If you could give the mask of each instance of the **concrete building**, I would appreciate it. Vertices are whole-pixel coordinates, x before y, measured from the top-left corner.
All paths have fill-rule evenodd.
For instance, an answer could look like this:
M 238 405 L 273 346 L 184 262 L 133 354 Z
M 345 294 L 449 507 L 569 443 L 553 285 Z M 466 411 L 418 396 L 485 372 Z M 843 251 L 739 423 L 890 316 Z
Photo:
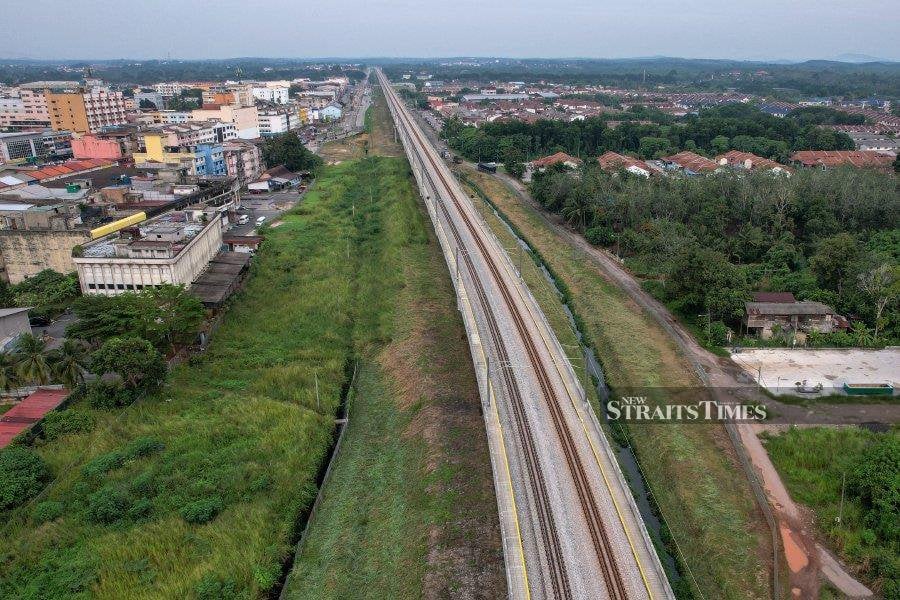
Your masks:
M 259 111 L 259 130 L 261 135 L 265 137 L 284 133 L 299 128 L 302 123 L 301 119 L 296 110 L 286 109 L 263 109 Z
M 53 160 L 62 159 L 72 156 L 72 137 L 70 131 L 58 131 L 46 130 L 44 131 L 0 134 L 0 163 L 20 163 L 46 159 Z
M 162 284 L 190 285 L 223 247 L 222 217 L 218 214 L 206 223 L 191 221 L 186 212 L 176 211 L 147 222 L 138 227 L 130 227 L 96 240 L 85 245 L 80 256 L 74 257 L 83 294 L 117 295 L 127 291 L 134 291 Z
M 72 140 L 72 149 L 74 158 L 92 158 L 110 160 L 114 161 L 122 158 L 125 154 L 122 143 L 119 139 L 107 137 L 101 137 L 90 135 L 86 135 Z
M 67 130 L 82 134 L 87 133 L 95 133 L 106 127 L 118 125 L 126 123 L 126 111 L 124 99 L 121 92 L 113 92 L 107 89 L 95 88 L 90 91 L 67 92 L 59 93 L 50 92 L 46 94 L 52 129 L 57 130 Z
M 340 119 L 343 113 L 341 107 L 335 104 L 330 104 L 319 111 L 319 117 L 321 120 L 328 121 L 336 120 Z
M 199 121 L 216 120 L 225 123 L 230 123 L 235 126 L 237 138 L 246 139 L 254 139 L 260 136 L 258 112 L 256 106 L 238 106 L 226 105 L 213 108 L 203 108 L 192 111 L 192 121 Z
M 31 333 L 31 328 L 28 315 L 29 308 L 0 308 L 0 349 L 6 350 L 13 346 L 20 336 L 27 333 Z
M 274 85 L 272 86 L 252 86 L 251 93 L 254 99 L 266 102 L 281 104 L 287 104 L 289 97 L 289 86 Z
M 161 110 L 165 108 L 164 96 L 158 92 L 135 92 L 133 98 L 136 108 L 140 109 L 141 102 L 153 104 L 156 109 Z
M 21 130 L 48 128 L 52 125 L 46 97 L 43 90 L 23 89 L 19 88 L 10 96 L 0 97 L 0 128 Z
M 748 333 L 757 334 L 764 339 L 769 339 L 775 334 L 776 329 L 789 334 L 805 334 L 811 331 L 823 333 L 831 333 L 837 330 L 847 328 L 848 322 L 843 316 L 836 314 L 832 308 L 822 303 L 807 301 L 797 302 L 791 295 L 790 301 L 754 301 L 745 303 L 745 325 Z
M 261 152 L 258 146 L 252 143 L 241 140 L 235 140 L 223 143 L 223 152 L 228 176 L 236 178 L 241 185 L 258 178 L 262 171 L 262 161 Z

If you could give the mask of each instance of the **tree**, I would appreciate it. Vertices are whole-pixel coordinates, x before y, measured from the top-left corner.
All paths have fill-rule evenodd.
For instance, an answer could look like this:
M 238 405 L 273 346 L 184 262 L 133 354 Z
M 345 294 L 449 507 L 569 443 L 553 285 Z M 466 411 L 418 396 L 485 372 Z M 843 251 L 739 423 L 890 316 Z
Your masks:
M 0 389 L 7 393 L 19 386 L 20 380 L 18 370 L 18 364 L 17 357 L 11 353 L 6 351 L 0 351 Z
M 819 245 L 818 251 L 810 258 L 810 268 L 817 278 L 822 286 L 837 291 L 839 298 L 842 294 L 845 283 L 850 280 L 852 275 L 856 270 L 860 252 L 856 239 L 848 233 L 840 233 L 824 239 Z
M 737 318 L 742 314 L 743 304 L 747 297 L 746 284 L 741 273 L 721 252 L 691 244 L 678 253 L 672 260 L 672 264 L 666 283 L 666 295 L 684 311 L 705 310 L 711 320 L 722 318 L 731 320 Z
M 46 384 L 51 380 L 51 370 L 47 354 L 45 342 L 31 333 L 21 335 L 14 347 L 14 351 L 17 361 L 18 374 L 23 382 Z
M 322 159 L 307 149 L 302 142 L 296 132 L 291 131 L 280 135 L 273 136 L 265 141 L 262 148 L 263 161 L 270 167 L 282 165 L 292 171 L 316 171 L 323 163 Z
M 187 291 L 184 286 L 160 285 L 142 292 L 153 309 L 149 314 L 145 313 L 143 330 L 152 334 L 145 336 L 158 348 L 166 352 L 174 346 L 192 342 L 205 318 L 205 310 L 201 301 L 195 296 Z
M 121 378 L 127 388 L 133 392 L 149 392 L 159 386 L 166 374 L 166 365 L 162 356 L 149 341 L 135 337 L 116 337 L 108 340 L 93 354 L 91 366 L 93 372 L 99 376 L 109 373 L 116 373 Z
M 141 109 L 156 109 L 158 108 L 156 104 L 150 100 L 145 98 L 140 100 L 139 107 Z
M 711 147 L 712 151 L 716 154 L 722 154 L 728 151 L 730 147 L 730 142 L 729 138 L 723 135 L 719 135 L 711 140 Z
M 900 295 L 900 278 L 898 274 L 900 267 L 893 266 L 886 263 L 859 275 L 859 286 L 862 291 L 871 298 L 875 306 L 874 337 L 877 338 L 882 320 L 882 316 L 886 307 L 895 303 Z
M 50 351 L 48 356 L 52 373 L 55 379 L 70 389 L 84 381 L 84 373 L 87 369 L 88 362 L 87 353 L 82 343 L 74 339 L 65 339 L 60 347 Z

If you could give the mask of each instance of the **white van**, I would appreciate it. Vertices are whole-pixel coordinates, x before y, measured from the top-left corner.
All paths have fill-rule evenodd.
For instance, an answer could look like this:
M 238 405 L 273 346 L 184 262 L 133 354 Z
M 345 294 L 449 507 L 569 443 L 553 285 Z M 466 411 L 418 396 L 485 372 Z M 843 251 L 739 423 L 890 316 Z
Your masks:
M 261 225 L 265 222 L 266 218 L 265 216 L 261 216 L 256 219 L 256 224 L 257 226 Z

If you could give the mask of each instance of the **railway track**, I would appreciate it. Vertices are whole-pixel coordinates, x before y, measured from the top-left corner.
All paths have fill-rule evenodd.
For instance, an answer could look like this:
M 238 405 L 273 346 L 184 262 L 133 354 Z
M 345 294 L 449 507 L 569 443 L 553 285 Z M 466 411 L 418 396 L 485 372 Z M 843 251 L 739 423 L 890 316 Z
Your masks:
M 541 468 L 532 428 L 527 416 L 520 387 L 510 368 L 510 356 L 491 301 L 480 273 L 468 252 L 464 251 L 466 241 L 445 202 L 438 201 L 442 195 L 450 199 L 466 231 L 473 241 L 501 297 L 525 350 L 529 366 L 533 371 L 552 421 L 554 432 L 563 452 L 567 470 L 572 479 L 580 509 L 583 515 L 608 597 L 617 600 L 629 599 L 629 594 L 615 556 L 615 551 L 588 474 L 562 409 L 562 400 L 553 384 L 548 367 L 530 330 L 498 263 L 484 237 L 483 229 L 469 213 L 443 172 L 436 157 L 390 86 L 379 71 L 379 78 L 395 118 L 404 128 L 408 137 L 417 141 L 417 158 L 422 166 L 422 175 L 427 179 L 436 196 L 435 207 L 439 207 L 450 230 L 469 276 L 484 312 L 488 332 L 502 367 L 502 380 L 509 397 L 517 435 L 522 446 L 528 482 L 535 504 L 543 552 L 548 566 L 551 591 L 554 598 L 571 598 L 572 591 L 544 474 Z M 645 579 L 646 594 L 640 597 L 653 597 Z

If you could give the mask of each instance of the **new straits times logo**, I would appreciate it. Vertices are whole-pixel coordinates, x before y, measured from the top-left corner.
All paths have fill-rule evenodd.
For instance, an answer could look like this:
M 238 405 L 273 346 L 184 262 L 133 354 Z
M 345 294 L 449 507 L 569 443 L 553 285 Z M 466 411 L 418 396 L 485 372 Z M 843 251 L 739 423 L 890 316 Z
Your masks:
M 674 422 L 693 422 L 700 423 L 733 421 L 738 422 L 765 421 L 768 417 L 766 406 L 755 404 L 723 403 L 712 400 L 702 399 L 686 403 L 662 403 L 650 404 L 646 396 L 622 396 L 617 399 L 609 399 L 606 404 L 608 420 L 641 423 Z

